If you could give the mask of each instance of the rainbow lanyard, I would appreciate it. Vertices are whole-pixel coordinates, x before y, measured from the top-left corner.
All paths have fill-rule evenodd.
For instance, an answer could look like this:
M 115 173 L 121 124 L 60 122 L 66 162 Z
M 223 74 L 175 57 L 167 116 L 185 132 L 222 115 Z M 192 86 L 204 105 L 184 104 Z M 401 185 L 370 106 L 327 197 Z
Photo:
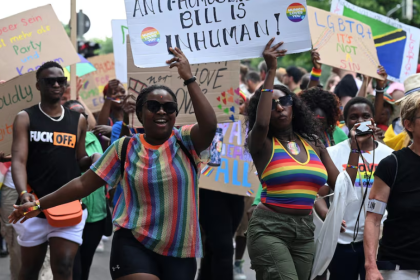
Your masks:
M 327 147 L 331 147 L 331 144 L 330 137 L 324 130 L 325 140 L 325 146 Z

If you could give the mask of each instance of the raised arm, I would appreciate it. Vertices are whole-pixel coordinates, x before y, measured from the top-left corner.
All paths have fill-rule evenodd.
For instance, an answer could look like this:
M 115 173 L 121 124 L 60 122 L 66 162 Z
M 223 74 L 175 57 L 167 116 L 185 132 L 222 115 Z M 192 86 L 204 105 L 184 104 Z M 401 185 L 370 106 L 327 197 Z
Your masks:
M 87 114 L 88 118 L 88 123 L 90 127 L 90 128 L 94 128 L 96 125 L 96 120 L 92 113 L 89 109 L 84 102 L 82 98 L 80 98 L 80 91 L 83 86 L 83 80 L 79 77 L 75 77 L 77 78 L 76 87 L 76 99 L 82 104 L 85 109 L 85 113 Z
M 28 150 L 29 136 L 28 134 L 30 121 L 27 112 L 21 111 L 16 117 L 13 125 L 12 160 L 12 175 L 15 186 L 19 196 L 22 192 L 27 190 L 27 172 L 26 167 L 28 155 Z M 24 193 L 20 198 L 22 203 L 32 201 L 36 201 L 33 195 L 28 193 Z
M 97 125 L 109 125 L 109 120 L 108 120 L 110 116 L 112 103 L 112 96 L 123 90 L 125 94 L 125 90 L 124 88 L 120 86 L 120 81 L 116 79 L 112 79 L 114 80 L 109 81 L 105 91 L 104 102 L 103 106 L 99 114 L 98 118 Z
M 258 103 L 256 120 L 254 125 L 252 129 L 249 134 L 250 140 L 250 154 L 256 154 L 263 147 L 263 143 L 265 143 L 269 129 L 270 120 L 271 116 L 272 100 L 273 92 L 260 92 L 261 96 Z M 277 64 L 277 58 L 285 55 L 288 50 L 278 50 L 279 47 L 283 45 L 283 41 L 273 46 L 271 46 L 275 39 L 276 38 L 272 38 L 267 44 L 264 50 L 263 55 L 266 62 L 268 71 L 263 86 L 264 89 L 273 90 L 274 86 L 274 80 L 276 76 Z M 251 144 L 256 143 L 258 144 Z
M 387 74 L 383 66 L 379 66 L 378 69 L 378 74 L 382 76 L 384 80 L 376 80 L 376 92 L 375 105 L 374 103 L 375 109 L 375 116 L 374 118 L 375 122 L 379 122 L 383 108 L 384 98 L 384 90 L 386 86 L 387 78 Z
M 319 80 L 321 73 L 322 69 L 321 71 L 322 64 L 318 61 L 320 60 L 320 56 L 316 49 L 313 49 L 311 52 L 311 57 L 313 65 L 313 68 L 311 74 L 310 81 L 308 84 L 307 88 L 310 88 L 315 87 L 319 85 Z
M 376 260 L 376 256 L 378 245 L 380 230 L 381 222 L 383 215 L 370 212 L 367 212 L 365 223 L 364 240 L 365 265 L 366 271 L 366 280 L 381 280 L 383 279 L 377 267 Z M 368 199 L 375 199 L 387 203 L 389 197 L 390 191 L 390 187 L 381 179 L 377 176 L 375 176 L 374 182 Z
M 191 139 L 194 145 L 195 151 L 199 154 L 204 150 L 209 147 L 214 137 L 217 127 L 217 120 L 215 112 L 196 81 L 187 85 L 188 90 L 197 120 L 197 124 L 191 129 Z M 177 67 L 179 75 L 185 82 L 193 77 L 189 61 L 181 50 L 177 48 L 170 48 L 170 51 L 176 56 L 167 62 L 170 66 L 170 68 Z

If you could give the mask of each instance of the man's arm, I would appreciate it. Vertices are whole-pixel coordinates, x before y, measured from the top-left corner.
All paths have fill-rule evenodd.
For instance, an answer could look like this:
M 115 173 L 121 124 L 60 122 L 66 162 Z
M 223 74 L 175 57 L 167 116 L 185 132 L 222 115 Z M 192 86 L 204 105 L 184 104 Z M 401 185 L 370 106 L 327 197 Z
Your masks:
M 87 126 L 87 122 L 84 116 L 81 115 L 79 119 L 79 135 L 80 135 L 77 147 L 77 158 L 81 172 L 84 172 L 89 169 L 90 166 L 98 159 L 99 159 L 100 155 L 96 153 L 89 157 L 86 152 L 85 143 L 86 134 Z
M 27 172 L 26 167 L 28 155 L 29 131 L 29 122 L 30 124 L 29 115 L 24 111 L 20 111 L 17 115 L 14 121 L 13 127 L 12 158 L 12 175 L 15 186 L 19 196 L 22 192 L 27 190 Z M 26 202 L 35 201 L 34 195 L 28 193 L 24 193 L 20 198 L 22 204 Z
M 366 270 L 366 279 L 373 280 L 378 280 L 383 279 L 379 272 L 376 262 L 376 256 L 378 245 L 382 215 L 370 212 L 367 212 L 365 223 L 364 240 L 365 266 Z M 390 187 L 381 179 L 377 176 L 375 176 L 374 184 L 373 185 L 368 199 L 375 199 L 387 203 L 389 197 L 390 191 Z

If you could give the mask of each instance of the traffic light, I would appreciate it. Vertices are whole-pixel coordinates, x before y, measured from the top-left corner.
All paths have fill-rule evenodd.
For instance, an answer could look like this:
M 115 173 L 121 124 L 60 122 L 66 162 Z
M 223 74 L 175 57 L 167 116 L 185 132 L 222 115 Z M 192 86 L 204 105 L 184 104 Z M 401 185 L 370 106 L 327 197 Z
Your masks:
M 97 43 L 88 41 L 82 42 L 84 41 L 79 41 L 78 44 L 78 53 L 82 55 L 86 58 L 92 57 L 96 55 L 94 52 L 99 49 L 100 49 L 100 45 Z

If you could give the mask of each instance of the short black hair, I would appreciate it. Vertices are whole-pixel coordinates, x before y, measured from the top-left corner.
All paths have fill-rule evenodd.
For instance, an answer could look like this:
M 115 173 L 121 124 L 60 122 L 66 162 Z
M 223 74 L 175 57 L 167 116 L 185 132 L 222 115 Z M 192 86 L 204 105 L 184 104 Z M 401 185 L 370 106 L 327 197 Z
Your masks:
M 63 105 L 64 108 L 68 108 L 69 109 L 74 105 L 76 104 L 82 106 L 84 109 L 85 107 L 77 100 L 70 100 L 66 102 Z
M 250 72 L 246 75 L 246 79 L 244 80 L 248 81 L 249 80 L 255 83 L 257 83 L 261 81 L 260 76 L 258 73 L 253 71 L 254 72 Z
M 260 62 L 258 66 L 258 70 L 261 72 L 259 73 L 263 72 L 267 73 L 268 72 L 268 68 L 266 63 L 264 60 Z
M 351 99 L 350 99 L 346 105 L 343 111 L 344 120 L 346 123 L 348 115 L 348 114 L 350 107 L 351 107 L 356 104 L 365 104 L 369 106 L 371 110 L 372 114 L 372 118 L 375 114 L 375 111 L 374 106 L 371 101 L 363 97 L 356 97 Z
M 54 61 L 49 61 L 41 65 L 41 67 L 39 67 L 36 73 L 36 79 L 38 80 L 42 72 L 43 71 L 50 68 L 54 68 L 55 67 L 61 69 L 64 73 L 63 67 L 58 63 Z
M 294 66 L 293 66 L 286 68 L 286 72 L 288 76 L 293 78 L 293 80 L 296 84 L 299 83 L 299 82 L 304 74 L 302 72 L 300 69 Z
M 336 86 L 334 90 L 334 92 L 340 99 L 347 96 L 351 97 L 355 97 L 358 91 L 358 88 L 355 79 L 351 74 L 346 74 L 348 75 L 344 76 Z
M 144 104 L 149 93 L 154 92 L 152 91 L 157 90 L 161 89 L 167 91 L 173 98 L 175 103 L 176 102 L 177 104 L 177 98 L 175 94 L 169 87 L 162 85 L 153 85 L 143 89 L 138 96 L 136 102 L 136 111 L 137 115 L 141 113 L 143 105 Z

